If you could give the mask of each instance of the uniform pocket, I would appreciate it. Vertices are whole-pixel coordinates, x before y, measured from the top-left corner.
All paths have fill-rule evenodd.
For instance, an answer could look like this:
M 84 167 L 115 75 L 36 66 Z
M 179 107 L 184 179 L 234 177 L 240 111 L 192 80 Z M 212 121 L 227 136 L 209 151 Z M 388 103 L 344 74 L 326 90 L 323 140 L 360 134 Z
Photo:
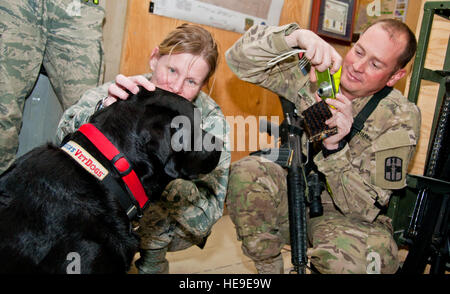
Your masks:
M 415 140 L 411 139 L 407 132 L 401 131 L 396 131 L 388 133 L 381 136 L 374 145 L 376 168 L 376 173 L 371 178 L 371 183 L 385 189 L 400 189 L 406 186 L 406 178 L 407 168 L 415 148 L 416 143 Z

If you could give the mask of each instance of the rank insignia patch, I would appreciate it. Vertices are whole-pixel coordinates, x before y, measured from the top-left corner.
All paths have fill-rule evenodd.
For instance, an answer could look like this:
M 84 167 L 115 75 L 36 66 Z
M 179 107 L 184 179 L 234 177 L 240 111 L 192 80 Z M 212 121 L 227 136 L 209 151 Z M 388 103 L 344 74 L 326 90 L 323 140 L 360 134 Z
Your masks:
M 385 159 L 385 180 L 389 181 L 394 182 L 400 181 L 402 178 L 402 167 L 403 161 L 401 158 L 397 157 L 389 157 Z

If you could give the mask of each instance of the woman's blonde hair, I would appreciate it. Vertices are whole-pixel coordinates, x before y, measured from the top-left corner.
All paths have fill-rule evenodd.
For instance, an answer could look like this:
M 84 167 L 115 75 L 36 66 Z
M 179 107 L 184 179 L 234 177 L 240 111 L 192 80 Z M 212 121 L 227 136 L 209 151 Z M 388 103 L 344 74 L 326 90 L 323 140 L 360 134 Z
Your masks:
M 205 83 L 213 75 L 216 69 L 218 61 L 218 50 L 216 42 L 210 33 L 206 30 L 199 26 L 184 23 L 171 32 L 167 36 L 158 47 L 160 55 L 165 55 L 185 53 L 189 53 L 193 55 L 203 57 L 209 66 L 209 72 L 205 79 Z

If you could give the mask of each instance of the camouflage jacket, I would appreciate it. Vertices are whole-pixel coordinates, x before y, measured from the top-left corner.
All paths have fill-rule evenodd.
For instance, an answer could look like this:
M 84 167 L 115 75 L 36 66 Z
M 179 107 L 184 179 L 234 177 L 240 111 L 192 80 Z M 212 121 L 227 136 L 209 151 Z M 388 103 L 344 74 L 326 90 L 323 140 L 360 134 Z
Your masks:
M 224 146 L 218 166 L 210 173 L 192 181 L 188 181 L 179 179 L 171 182 L 166 188 L 167 195 L 184 194 L 174 198 L 179 199 L 188 198 L 189 207 L 179 207 L 181 202 L 177 204 L 173 203 L 173 208 L 177 210 L 175 218 L 178 226 L 183 227 L 183 230 L 192 234 L 197 240 L 208 236 L 214 223 L 222 216 L 223 212 L 229 169 L 231 158 L 229 143 L 229 127 L 219 106 L 209 96 L 201 91 L 193 103 L 201 112 L 203 129 L 224 141 Z M 90 116 L 94 113 L 95 107 L 99 100 L 107 96 L 108 88 L 112 81 L 101 86 L 87 91 L 77 103 L 64 112 L 58 127 L 56 137 L 59 142 L 69 133 L 74 131 L 89 120 Z M 165 234 L 172 234 L 172 232 L 165 232 Z M 150 78 L 150 73 L 145 77 Z M 167 208 L 167 202 L 163 206 Z M 171 191 L 176 188 L 177 192 Z
M 321 151 L 315 156 L 314 161 L 321 172 L 325 174 L 329 190 L 322 193 L 322 202 L 334 203 L 342 213 L 360 218 L 371 222 L 376 218 L 380 211 L 379 207 L 387 205 L 393 189 L 399 189 L 406 185 L 406 174 L 408 164 L 413 155 L 419 137 L 420 119 L 420 112 L 417 106 L 409 102 L 399 91 L 394 89 L 387 97 L 383 99 L 375 110 L 368 118 L 362 131 L 358 134 L 341 150 L 325 158 Z M 284 37 L 299 27 L 296 23 L 277 27 L 256 25 L 249 29 L 226 53 L 226 60 L 232 71 L 241 79 L 262 86 L 295 103 L 300 113 L 316 102 L 313 94 L 317 87 L 309 82 L 309 73 L 303 70 L 298 56 L 293 56 L 273 66 L 266 64 L 273 58 L 279 55 L 292 50 L 285 42 Z M 354 117 L 362 109 L 372 96 L 352 100 Z

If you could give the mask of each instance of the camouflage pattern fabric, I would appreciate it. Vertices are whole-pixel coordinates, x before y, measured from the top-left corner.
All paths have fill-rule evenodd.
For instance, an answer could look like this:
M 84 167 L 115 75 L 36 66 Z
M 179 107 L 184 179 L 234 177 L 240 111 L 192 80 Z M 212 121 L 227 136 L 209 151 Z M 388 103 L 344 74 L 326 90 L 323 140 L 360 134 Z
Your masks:
M 140 220 L 138 232 L 141 237 L 141 258 L 135 263 L 140 273 L 164 273 L 169 268 L 165 264 L 165 252 L 185 249 L 193 245 L 203 246 L 211 231 L 212 227 L 223 214 L 231 157 L 230 152 L 229 127 L 219 106 L 206 93 L 200 92 L 193 102 L 196 107 L 201 111 L 202 125 L 203 130 L 210 133 L 224 141 L 225 145 L 218 165 L 212 172 L 192 181 L 177 179 L 169 183 L 162 195 L 162 200 L 151 205 L 144 211 L 144 215 Z M 57 132 L 57 139 L 62 140 L 67 133 L 72 132 L 88 120 L 93 113 L 97 102 L 107 96 L 108 87 L 113 82 L 109 82 L 101 86 L 86 92 L 78 103 L 69 108 L 63 115 L 60 121 Z M 152 74 L 146 74 L 146 78 L 150 78 Z
M 284 272 L 283 260 L 280 254 L 282 247 L 289 243 L 288 203 L 287 196 L 286 171 L 276 164 L 259 157 L 250 156 L 233 163 L 230 168 L 230 175 L 226 201 L 230 214 L 231 219 L 235 225 L 238 238 L 242 243 L 242 249 L 245 255 L 251 258 L 255 263 L 258 273 L 267 274 L 278 274 Z M 323 273 L 395 273 L 398 268 L 397 246 L 392 237 L 392 229 L 389 218 L 380 215 L 375 222 L 370 223 L 353 216 L 345 216 L 334 208 L 333 203 L 324 203 L 324 216 L 308 219 L 308 232 L 309 242 L 313 246 L 307 250 L 308 257 L 317 270 Z
M 359 133 L 341 150 L 325 158 L 321 151 L 313 158 L 320 172 L 325 175 L 330 189 L 322 192 L 322 202 L 335 206 L 344 217 L 371 224 L 386 217 L 379 215 L 381 207 L 388 204 L 392 189 L 405 188 L 407 167 L 413 155 L 419 137 L 420 119 L 420 111 L 414 104 L 409 102 L 399 91 L 394 89 L 387 97 L 383 99 L 367 120 L 363 130 Z M 297 23 L 278 27 L 256 25 L 251 28 L 226 52 L 226 60 L 231 70 L 241 79 L 262 86 L 295 103 L 299 113 L 311 106 L 315 101 L 313 94 L 316 90 L 314 85 L 309 82 L 309 73 L 305 71 L 297 55 L 272 66 L 267 65 L 269 60 L 292 49 L 285 42 L 284 37 L 297 28 Z M 228 194 L 233 195 L 236 184 L 238 188 L 241 183 L 233 173 L 243 174 L 239 171 L 240 165 L 232 166 Z M 371 96 L 352 100 L 354 117 L 371 98 Z M 335 268 L 331 264 L 327 266 L 323 265 L 319 268 L 327 269 L 331 272 L 354 272 L 356 267 L 348 261 L 349 269 L 342 269 L 341 265 Z M 242 226 L 247 230 L 256 230 L 251 223 L 246 224 L 245 220 L 239 221 L 234 218 L 238 235 L 242 233 Z M 259 247 L 259 240 L 256 236 L 251 243 L 253 248 L 246 248 L 247 252 L 264 250 Z M 339 260 L 347 256 L 348 252 L 338 254 L 331 250 L 331 254 Z M 229 214 L 237 214 L 232 211 L 238 207 L 230 202 L 238 200 L 231 198 L 228 202 L 231 208 Z M 384 251 L 379 253 L 386 259 L 392 255 L 396 258 L 394 248 L 386 245 L 386 248 L 392 248 L 392 254 L 387 256 Z M 368 244 L 360 242 L 357 250 L 364 253 Z M 246 203 L 248 194 L 239 195 L 241 203 Z M 253 260 L 258 261 L 260 257 L 257 253 Z M 263 217 L 262 213 L 256 213 L 256 217 Z M 267 208 L 263 213 L 271 215 Z M 385 263 L 396 265 L 392 260 Z M 330 239 L 330 249 L 334 246 Z M 370 233 L 369 239 L 376 235 Z M 348 238 L 349 244 L 354 242 Z M 356 256 L 354 260 L 361 261 Z M 272 257 L 277 254 L 272 252 Z
M 284 262 L 281 253 L 273 258 L 269 258 L 264 260 L 255 261 L 255 266 L 257 270 L 258 273 L 263 274 L 283 274 L 284 272 Z
M 236 227 L 238 240 L 242 241 L 242 251 L 254 261 L 259 273 L 283 273 L 283 264 L 280 253 L 283 246 L 289 242 L 288 208 L 286 178 L 287 172 L 277 164 L 257 156 L 249 156 L 233 163 L 230 168 L 230 174 L 226 204 L 232 221 Z
M 151 250 L 146 250 L 140 249 L 140 257 L 135 263 L 137 269 L 139 274 L 169 274 L 169 264 L 166 258 L 166 254 L 168 249 L 166 246 L 166 248 Z
M 14 161 L 18 146 L 18 135 L 20 131 L 25 98 L 30 94 L 40 72 L 41 64 L 45 67 L 48 77 L 63 108 L 66 109 L 80 99 L 82 93 L 88 89 L 99 85 L 103 80 L 102 24 L 104 16 L 104 11 L 102 7 L 91 2 L 79 1 L 79 10 L 74 12 L 71 8 L 77 0 L 40 1 L 30 0 L 0 1 L 0 69 L 0 174 Z
M 371 273 L 392 274 L 396 272 L 399 266 L 397 245 L 392 237 L 393 230 L 387 217 L 381 216 L 375 221 L 371 223 L 367 222 L 352 216 L 346 216 L 329 206 L 325 206 L 325 211 L 323 216 L 313 218 L 309 219 L 308 228 L 309 238 L 312 244 L 312 248 L 308 249 L 308 256 L 311 262 L 319 272 L 323 273 L 340 274 L 358 274 Z

